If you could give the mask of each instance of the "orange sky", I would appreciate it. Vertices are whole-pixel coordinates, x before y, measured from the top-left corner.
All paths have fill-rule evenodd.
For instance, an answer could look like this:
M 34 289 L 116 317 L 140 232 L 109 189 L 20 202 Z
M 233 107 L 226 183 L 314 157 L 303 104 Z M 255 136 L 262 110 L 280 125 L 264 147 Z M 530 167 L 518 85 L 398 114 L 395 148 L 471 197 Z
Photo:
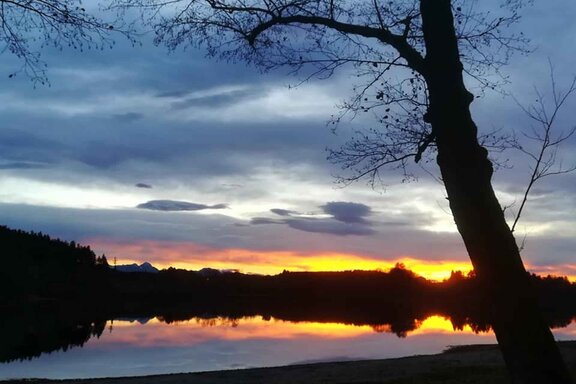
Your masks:
M 402 255 L 393 260 L 385 260 L 367 256 L 333 252 L 315 253 L 309 253 L 286 251 L 268 251 L 241 249 L 215 249 L 190 243 L 161 243 L 148 241 L 138 243 L 124 244 L 107 242 L 105 248 L 110 264 L 116 256 L 118 264 L 141 263 L 147 260 L 159 269 L 171 267 L 193 270 L 198 270 L 205 267 L 220 269 L 237 269 L 244 273 L 277 274 L 284 270 L 295 271 L 331 271 L 354 270 L 388 270 L 393 267 L 399 262 L 404 264 L 407 268 L 427 278 L 435 280 L 441 280 L 450 276 L 451 271 L 460 270 L 466 273 L 472 269 L 471 263 L 454 260 L 430 261 Z M 95 238 L 89 241 L 97 246 L 100 242 Z

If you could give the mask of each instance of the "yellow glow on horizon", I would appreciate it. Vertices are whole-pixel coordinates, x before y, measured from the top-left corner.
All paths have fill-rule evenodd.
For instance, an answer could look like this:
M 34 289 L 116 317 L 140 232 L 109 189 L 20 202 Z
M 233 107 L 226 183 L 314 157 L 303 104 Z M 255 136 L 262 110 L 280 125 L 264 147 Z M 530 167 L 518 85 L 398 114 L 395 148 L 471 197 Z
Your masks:
M 473 270 L 471 263 L 466 261 L 444 260 L 434 261 L 414 259 L 412 258 L 403 258 L 398 261 L 402 263 L 406 266 L 406 268 L 413 271 L 419 275 L 431 280 L 437 281 L 441 281 L 450 277 L 452 271 L 462 271 L 465 275 Z
M 358 270 L 372 270 L 395 265 L 390 262 L 364 258 L 353 255 L 334 253 L 319 253 L 310 255 L 283 251 L 267 251 L 263 252 L 237 249 L 222 250 L 223 258 L 216 256 L 210 260 L 208 266 L 205 260 L 184 261 L 172 263 L 167 266 L 192 270 L 197 270 L 207 266 L 218 269 L 237 269 L 241 272 L 272 275 L 280 273 L 284 270 L 295 272 L 310 271 L 308 272 Z M 236 263 L 236 259 L 242 260 L 242 263 Z
M 243 273 L 274 275 L 286 270 L 293 272 L 328 272 L 358 270 L 379 270 L 386 271 L 394 267 L 397 263 L 401 263 L 408 269 L 419 275 L 431 280 L 440 281 L 449 277 L 452 271 L 461 271 L 465 274 L 472 270 L 471 264 L 466 261 L 452 260 L 425 260 L 407 256 L 401 256 L 393 260 L 387 260 L 369 256 L 346 253 L 332 252 L 309 252 L 238 249 L 215 249 L 191 243 L 160 243 L 148 241 L 139 243 L 121 244 L 105 243 L 101 248 L 106 248 L 109 262 L 117 255 L 117 264 L 128 264 L 135 263 L 140 264 L 144 261 L 148 261 L 158 268 L 163 269 L 171 267 L 190 270 L 199 270 L 206 267 L 224 270 L 238 270 Z M 100 243 L 97 238 L 92 243 Z
M 141 263 L 145 260 L 149 261 L 159 269 L 163 269 L 171 267 L 190 270 L 199 270 L 206 267 L 224 270 L 238 270 L 243 273 L 274 275 L 286 270 L 293 272 L 329 272 L 353 270 L 380 270 L 387 271 L 399 263 L 419 275 L 431 280 L 440 281 L 449 277 L 452 271 L 460 270 L 465 274 L 472 270 L 471 264 L 465 261 L 449 260 L 434 261 L 417 259 L 410 257 L 400 257 L 394 260 L 385 260 L 366 256 L 343 253 L 331 252 L 307 253 L 287 251 L 265 251 L 241 249 L 225 249 L 219 250 L 196 247 L 184 244 L 160 245 L 149 242 L 145 244 L 132 244 L 107 247 L 114 248 L 114 254 L 121 254 L 125 256 L 117 259 L 119 264 Z
M 190 270 L 199 270 L 206 267 L 224 270 L 237 270 L 243 273 L 270 275 L 278 274 L 285 270 L 293 272 L 307 271 L 312 272 L 326 272 L 358 270 L 378 270 L 387 271 L 399 263 L 418 275 L 433 281 L 441 281 L 450 277 L 452 271 L 460 271 L 466 274 L 473 270 L 471 262 L 451 259 L 437 260 L 426 260 L 411 256 L 401 255 L 392 260 L 381 259 L 367 255 L 333 252 L 309 252 L 239 249 L 216 249 L 192 243 L 169 243 L 148 241 L 136 243 L 110 243 L 104 240 L 92 239 L 90 243 L 98 245 L 105 250 L 110 264 L 116 255 L 118 264 L 140 263 L 148 261 L 158 268 L 163 269 L 171 267 Z M 527 269 L 542 275 L 549 274 L 568 277 L 569 281 L 576 281 L 576 265 L 565 265 L 545 267 L 527 265 Z
M 423 321 L 421 323 L 417 329 L 409 333 L 409 335 L 416 335 L 426 333 L 452 333 L 456 332 L 461 333 L 475 333 L 470 326 L 466 324 L 462 329 L 456 330 L 453 325 L 449 318 L 439 315 L 434 315 L 427 318 Z

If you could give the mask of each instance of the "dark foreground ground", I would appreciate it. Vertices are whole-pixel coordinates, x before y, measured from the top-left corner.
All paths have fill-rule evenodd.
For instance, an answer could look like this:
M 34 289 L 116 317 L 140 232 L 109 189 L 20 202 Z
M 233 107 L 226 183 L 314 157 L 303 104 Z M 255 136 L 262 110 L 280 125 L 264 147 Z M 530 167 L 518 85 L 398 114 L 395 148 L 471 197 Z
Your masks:
M 441 354 L 393 359 L 326 363 L 265 368 L 151 376 L 137 377 L 55 381 L 47 380 L 17 380 L 6 382 L 11 384 L 22 383 L 63 384 L 203 384 L 211 383 L 220 384 L 269 383 L 278 384 L 291 384 L 302 383 L 311 384 L 330 383 L 339 384 L 348 383 L 361 384 L 384 383 L 396 384 L 443 383 L 487 383 L 491 384 L 510 383 L 499 351 L 495 345 L 475 345 L 452 348 Z M 562 353 L 574 377 L 576 377 L 576 341 L 560 343 Z

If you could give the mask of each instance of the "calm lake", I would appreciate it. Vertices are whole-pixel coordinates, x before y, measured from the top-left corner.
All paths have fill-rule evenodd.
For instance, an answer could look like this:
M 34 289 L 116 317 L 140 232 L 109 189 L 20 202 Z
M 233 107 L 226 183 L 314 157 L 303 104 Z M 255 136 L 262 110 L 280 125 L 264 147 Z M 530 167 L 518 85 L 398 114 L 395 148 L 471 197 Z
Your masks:
M 431 316 L 418 323 L 418 328 L 398 337 L 388 326 L 350 325 L 338 323 L 306 322 L 291 322 L 268 317 L 255 316 L 233 319 L 224 317 L 208 318 L 196 317 L 188 320 L 166 323 L 163 318 L 117 319 L 101 322 L 99 330 L 82 341 L 83 347 L 65 347 L 67 351 L 60 350 L 27 360 L 0 363 L 0 379 L 40 377 L 57 379 L 141 375 L 274 366 L 329 361 L 389 358 L 413 355 L 438 353 L 451 345 L 495 343 L 495 336 L 490 332 L 474 333 L 469 325 L 455 331 L 450 319 L 440 316 Z M 555 329 L 554 334 L 558 340 L 576 339 L 576 326 L 574 322 L 567 327 Z

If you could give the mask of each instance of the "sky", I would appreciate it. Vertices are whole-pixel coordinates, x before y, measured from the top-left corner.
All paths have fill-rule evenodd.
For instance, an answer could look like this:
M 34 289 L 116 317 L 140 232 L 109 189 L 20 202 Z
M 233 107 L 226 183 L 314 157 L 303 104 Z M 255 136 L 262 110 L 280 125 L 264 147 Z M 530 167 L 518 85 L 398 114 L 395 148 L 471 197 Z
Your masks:
M 336 270 L 389 268 L 399 261 L 428 277 L 443 278 L 453 269 L 470 270 L 467 254 L 452 219 L 437 168 L 431 163 L 418 172 L 418 181 L 403 183 L 398 172 L 383 173 L 383 187 L 372 188 L 362 181 L 343 188 L 335 182 L 341 170 L 326 160 L 326 148 L 338 148 L 354 130 L 378 126 L 372 115 L 343 121 L 334 135 L 327 125 L 331 115 L 338 114 L 337 106 L 351 95 L 355 77 L 343 70 L 327 80 L 313 80 L 294 87 L 300 80 L 283 69 L 264 74 L 242 63 L 219 62 L 198 49 L 170 51 L 152 44 L 150 35 L 142 35 L 142 45 L 133 46 L 120 36 L 114 49 L 99 51 L 41 50 L 51 86 L 34 85 L 24 76 L 7 77 L 19 64 L 18 59 L 3 51 L 0 71 L 0 224 L 44 233 L 85 244 L 120 264 L 148 261 L 158 267 L 238 269 L 248 273 L 278 273 L 284 270 Z M 523 11 L 523 19 L 516 27 L 532 39 L 533 52 L 525 56 L 515 56 L 503 70 L 511 82 L 500 89 L 513 97 L 490 91 L 472 104 L 472 114 L 481 130 L 514 129 L 520 136 L 534 125 L 517 105 L 535 102 L 535 86 L 550 100 L 549 61 L 554 65 L 556 85 L 562 90 L 575 74 L 576 25 L 572 20 L 576 6 L 569 0 L 559 0 L 550 4 L 539 1 Z M 544 179 L 536 185 L 515 233 L 530 271 L 576 276 L 576 173 Z M 502 205 L 514 204 L 507 212 L 511 221 L 530 176 L 530 159 L 514 151 L 493 155 L 509 161 L 510 168 L 499 169 L 493 180 Z M 557 130 L 568 130 L 574 125 L 575 97 L 559 115 Z M 558 158 L 567 165 L 576 163 L 576 136 L 559 148 Z

